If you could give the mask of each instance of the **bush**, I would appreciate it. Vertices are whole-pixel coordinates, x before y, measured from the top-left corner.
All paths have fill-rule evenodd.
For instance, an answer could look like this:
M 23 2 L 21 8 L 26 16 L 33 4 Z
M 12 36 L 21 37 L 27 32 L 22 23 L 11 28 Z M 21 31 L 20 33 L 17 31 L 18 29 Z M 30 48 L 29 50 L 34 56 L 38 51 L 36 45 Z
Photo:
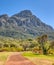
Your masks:
M 47 52 L 50 54 L 54 54 L 54 49 L 51 49 Z
M 0 51 L 0 52 L 9 51 L 11 50 L 7 47 L 3 47 L 5 48 L 1 48 Z
M 8 51 L 8 52 L 13 51 L 13 52 L 17 51 L 16 48 L 12 47 L 11 48 L 7 47 L 3 47 L 5 48 L 0 49 L 1 52 Z
M 37 47 L 34 47 L 32 51 L 37 54 L 43 54 L 42 50 Z
M 19 52 L 24 50 L 22 46 L 19 46 L 16 50 Z

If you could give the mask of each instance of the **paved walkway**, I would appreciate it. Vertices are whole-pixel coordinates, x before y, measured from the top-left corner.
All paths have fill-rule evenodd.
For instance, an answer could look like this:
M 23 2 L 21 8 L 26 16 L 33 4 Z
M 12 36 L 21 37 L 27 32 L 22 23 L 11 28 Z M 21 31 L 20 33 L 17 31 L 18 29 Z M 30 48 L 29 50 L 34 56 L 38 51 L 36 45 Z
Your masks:
M 10 55 L 7 60 L 5 64 L 6 65 L 35 65 L 35 64 L 26 58 L 21 55 L 22 54 L 16 53 L 11 55 Z

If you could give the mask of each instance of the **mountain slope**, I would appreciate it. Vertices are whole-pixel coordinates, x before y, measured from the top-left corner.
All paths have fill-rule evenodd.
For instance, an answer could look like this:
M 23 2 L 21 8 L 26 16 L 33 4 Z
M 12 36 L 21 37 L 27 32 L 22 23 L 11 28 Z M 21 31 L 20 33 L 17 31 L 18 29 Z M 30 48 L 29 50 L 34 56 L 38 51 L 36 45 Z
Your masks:
M 34 15 L 32 13 L 30 10 L 23 10 L 25 11 L 21 11 L 21 12 L 14 15 L 10 17 L 6 14 L 2 15 L 0 15 L 0 35 L 3 36 L 11 37 L 16 38 L 23 38 L 21 39 L 28 38 L 33 38 L 37 36 L 39 36 L 43 34 L 48 34 L 48 35 L 50 39 L 54 39 L 54 29 L 50 26 L 44 23 L 38 18 Z

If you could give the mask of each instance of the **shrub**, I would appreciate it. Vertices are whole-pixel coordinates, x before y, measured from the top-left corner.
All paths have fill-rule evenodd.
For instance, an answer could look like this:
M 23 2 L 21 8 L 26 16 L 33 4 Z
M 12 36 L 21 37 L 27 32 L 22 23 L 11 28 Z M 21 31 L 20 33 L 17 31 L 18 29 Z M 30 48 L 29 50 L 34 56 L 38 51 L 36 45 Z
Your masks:
M 42 50 L 37 47 L 34 47 L 32 51 L 37 54 L 43 54 Z
M 22 46 L 20 46 L 15 50 L 19 51 L 19 52 L 24 50 Z
M 54 49 L 51 49 L 47 52 L 50 54 L 54 54 Z

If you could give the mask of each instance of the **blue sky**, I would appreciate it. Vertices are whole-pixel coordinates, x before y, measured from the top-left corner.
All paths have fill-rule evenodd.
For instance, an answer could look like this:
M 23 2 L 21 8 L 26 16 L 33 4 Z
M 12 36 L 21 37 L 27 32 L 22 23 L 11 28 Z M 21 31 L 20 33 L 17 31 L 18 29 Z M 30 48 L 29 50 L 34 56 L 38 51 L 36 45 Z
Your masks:
M 0 0 L 0 15 L 4 14 L 8 14 L 10 16 L 21 11 L 22 10 L 31 10 L 33 14 L 40 18 L 43 22 L 50 25 L 54 28 L 54 0 Z

